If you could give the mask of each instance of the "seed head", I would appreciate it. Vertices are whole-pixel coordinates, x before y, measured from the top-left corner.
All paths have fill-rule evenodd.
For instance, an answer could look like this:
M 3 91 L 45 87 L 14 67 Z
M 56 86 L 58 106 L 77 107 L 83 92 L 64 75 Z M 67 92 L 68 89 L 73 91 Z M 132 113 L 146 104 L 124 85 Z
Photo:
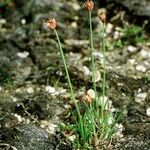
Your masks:
M 100 13 L 98 13 L 98 15 L 100 19 L 103 23 L 106 23 L 106 13 L 102 12 Z
M 46 24 L 48 28 L 53 30 L 54 29 L 56 28 L 58 23 L 57 22 L 55 18 L 50 18 L 46 20 Z
M 91 0 L 87 0 L 84 4 L 84 9 L 85 7 L 88 11 L 92 11 L 94 7 L 94 2 Z

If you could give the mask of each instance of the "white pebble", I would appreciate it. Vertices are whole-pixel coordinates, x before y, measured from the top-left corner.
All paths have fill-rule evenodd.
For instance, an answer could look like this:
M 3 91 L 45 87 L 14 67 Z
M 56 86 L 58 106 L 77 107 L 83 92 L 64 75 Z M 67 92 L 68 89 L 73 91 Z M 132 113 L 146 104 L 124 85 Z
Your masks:
M 135 59 L 130 59 L 128 60 L 132 66 L 133 65 L 136 63 Z
M 146 109 L 146 114 L 149 118 L 150 117 L 150 107 Z
M 113 26 L 111 23 L 108 23 L 106 29 L 106 33 L 108 33 L 108 34 L 112 32 Z
M 48 132 L 51 134 L 55 134 L 56 128 L 59 127 L 55 124 L 51 123 L 52 124 L 49 124 L 48 128 Z
M 83 66 L 83 70 L 85 74 L 86 76 L 87 74 L 87 76 L 91 74 L 90 70 L 87 66 Z
M 95 82 L 99 82 L 101 79 L 101 75 L 99 71 L 97 70 L 96 69 L 95 76 Z
M 114 39 L 118 39 L 119 37 L 119 32 L 117 31 L 115 31 L 113 37 Z
M 21 58 L 25 58 L 29 56 L 29 52 L 25 51 L 23 52 L 19 52 L 18 51 L 17 56 Z
M 71 27 L 73 28 L 77 28 L 77 23 L 78 22 L 74 21 L 72 22 L 71 23 Z
M 2 87 L 0 85 L 0 91 L 2 91 Z
M 7 23 L 6 19 L 2 19 L 4 18 L 0 19 L 0 24 L 6 24 Z
M 16 114 L 13 115 L 17 118 L 18 122 L 22 122 L 22 117 L 20 115 Z
M 145 92 L 137 94 L 136 98 L 135 96 L 135 101 L 138 103 L 143 103 L 141 102 L 145 101 L 146 97 L 147 97 L 147 93 Z
M 44 120 L 43 120 L 39 123 L 41 123 L 40 126 L 42 128 L 46 128 L 48 125 L 48 121 Z
M 56 92 L 55 88 L 50 86 L 46 86 L 45 88 L 46 92 L 51 93 L 49 94 L 54 94 Z
M 150 58 L 150 50 L 148 49 L 142 49 L 140 52 L 141 56 L 144 58 Z
M 74 135 L 72 135 L 67 138 L 71 139 L 69 140 L 73 142 L 76 138 L 76 136 Z
M 145 72 L 147 70 L 145 66 L 141 65 L 137 65 L 136 68 L 137 71 Z
M 34 91 L 33 87 L 28 87 L 26 90 L 27 93 L 29 94 L 33 94 L 34 92 Z
M 26 19 L 23 18 L 21 21 L 21 24 L 24 24 L 22 25 L 26 24 Z
M 134 52 L 138 49 L 137 48 L 131 45 L 130 44 L 127 48 L 128 51 L 130 52 Z

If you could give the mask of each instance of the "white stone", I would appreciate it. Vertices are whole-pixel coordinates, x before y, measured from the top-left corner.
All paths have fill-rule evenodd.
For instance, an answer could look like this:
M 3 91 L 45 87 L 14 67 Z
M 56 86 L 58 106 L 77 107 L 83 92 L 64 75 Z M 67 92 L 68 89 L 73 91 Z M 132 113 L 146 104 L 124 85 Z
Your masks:
M 103 57 L 103 53 L 99 52 L 94 52 L 93 55 L 99 59 L 101 60 Z
M 101 79 L 101 75 L 99 71 L 97 70 L 96 69 L 95 76 L 95 82 L 99 82 Z
M 46 128 L 48 125 L 48 121 L 44 120 L 43 119 L 40 123 L 40 127 L 42 128 Z
M 141 65 L 137 65 L 136 68 L 137 71 L 146 72 L 146 70 L 147 70 L 145 66 Z
M 119 32 L 117 31 L 115 31 L 113 37 L 114 39 L 118 39 L 119 37 Z
M 71 23 L 71 27 L 73 28 L 77 28 L 77 23 L 78 22 L 74 21 L 72 22 Z
M 17 93 L 22 93 L 23 91 L 22 92 L 21 88 L 19 88 L 14 91 Z
M 144 58 L 150 58 L 150 49 L 142 49 L 140 52 L 141 56 Z
M 46 92 L 51 93 L 49 94 L 54 94 L 56 92 L 55 88 L 50 86 L 46 86 L 45 88 Z
M 2 19 L 4 18 L 0 19 L 0 24 L 6 24 L 7 20 L 6 22 L 6 19 Z
M 0 91 L 2 91 L 2 87 L 0 85 Z
M 72 108 L 71 105 L 66 104 L 67 105 L 64 105 L 65 110 L 66 109 L 68 109 Z
M 150 116 L 150 108 L 149 106 L 146 110 L 146 114 L 149 118 Z
M 27 58 L 29 56 L 29 52 L 25 51 L 23 52 L 18 52 L 17 55 L 18 57 L 23 58 Z
M 26 90 L 27 93 L 29 94 L 33 94 L 34 92 L 34 91 L 33 87 L 28 87 Z
M 16 114 L 13 115 L 17 118 L 18 122 L 22 122 L 22 117 L 20 115 Z
M 128 60 L 130 64 L 134 65 L 136 63 L 135 59 L 130 59 Z
M 131 45 L 130 44 L 127 48 L 128 51 L 131 52 L 136 52 L 137 48 Z
M 59 127 L 55 124 L 52 123 L 48 125 L 48 132 L 51 134 L 55 134 L 56 128 Z
M 81 9 L 81 7 L 78 3 L 74 3 L 70 5 L 74 8 L 73 9 L 77 11 Z
M 106 33 L 108 33 L 108 34 L 112 32 L 113 26 L 113 24 L 109 23 L 108 22 L 106 29 Z
M 83 68 L 84 74 L 88 76 L 89 75 L 91 75 L 90 69 L 86 66 L 83 66 Z
M 147 93 L 145 92 L 141 93 L 140 93 L 136 95 L 135 100 L 137 103 L 141 103 L 141 102 L 145 101 L 146 97 L 147 97 Z
M 21 19 L 21 24 L 24 24 L 22 25 L 26 24 L 26 19 L 22 18 L 24 19 Z
M 67 138 L 71 139 L 69 140 L 73 142 L 76 138 L 76 136 L 74 135 L 72 135 Z

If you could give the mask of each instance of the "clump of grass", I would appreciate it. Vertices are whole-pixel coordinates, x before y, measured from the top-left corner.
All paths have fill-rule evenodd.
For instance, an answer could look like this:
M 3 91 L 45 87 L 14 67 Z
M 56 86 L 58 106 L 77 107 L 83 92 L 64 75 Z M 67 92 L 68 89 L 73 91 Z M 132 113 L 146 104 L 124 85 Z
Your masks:
M 66 61 L 63 49 L 62 48 L 58 33 L 56 29 L 57 25 L 57 21 L 54 18 L 48 19 L 46 23 L 48 28 L 54 31 L 58 44 L 59 48 L 63 61 L 66 74 L 69 88 L 70 88 L 70 96 L 72 101 L 75 105 L 77 116 L 78 117 L 74 116 L 75 120 L 75 124 L 69 126 L 67 125 L 66 124 L 66 128 L 73 131 L 76 136 L 76 138 L 74 142 L 75 147 L 79 149 L 96 149 L 96 150 L 100 149 L 100 145 L 101 145 L 107 141 L 111 142 L 115 130 L 114 126 L 118 117 L 113 116 L 113 114 L 110 110 L 111 105 L 106 96 L 106 62 L 105 64 L 106 59 L 105 50 L 105 32 L 106 16 L 105 12 L 100 12 L 102 13 L 98 14 L 101 21 L 102 27 L 102 41 L 103 63 L 103 68 L 102 89 L 102 93 L 96 89 L 96 84 L 100 81 L 96 81 L 96 72 L 97 72 L 95 59 L 93 54 L 94 52 L 93 36 L 92 25 L 92 11 L 94 7 L 94 3 L 92 0 L 88 0 L 84 3 L 84 7 L 88 10 L 89 21 L 90 41 L 91 56 L 92 72 L 92 79 L 93 85 L 92 89 L 88 90 L 84 98 L 84 103 L 86 107 L 86 109 L 85 113 L 81 115 L 81 111 L 79 106 L 76 100 L 75 95 L 68 70 Z M 63 127 L 65 127 L 64 125 L 63 123 Z

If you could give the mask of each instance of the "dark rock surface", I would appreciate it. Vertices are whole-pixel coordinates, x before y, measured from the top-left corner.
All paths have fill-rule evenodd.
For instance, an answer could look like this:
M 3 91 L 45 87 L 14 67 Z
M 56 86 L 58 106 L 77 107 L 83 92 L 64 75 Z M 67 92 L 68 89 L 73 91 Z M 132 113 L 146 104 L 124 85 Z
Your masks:
M 114 2 L 122 5 L 128 8 L 128 10 L 132 12 L 136 15 L 141 16 L 145 16 L 150 17 L 150 1 L 148 0 L 141 0 L 143 1 L 139 0 L 107 0 L 110 2 Z
M 54 136 L 50 136 L 46 131 L 42 129 L 32 125 L 22 125 L 17 127 L 16 127 L 12 129 L 8 129 L 4 131 L 6 132 L 1 133 L 0 137 L 0 141 L 3 143 L 6 143 L 8 140 L 8 143 L 12 146 L 16 147 L 19 150 L 53 150 L 56 144 L 55 142 L 54 144 Z M 11 144 L 10 142 L 11 140 Z M 40 141 L 40 145 L 39 143 Z

